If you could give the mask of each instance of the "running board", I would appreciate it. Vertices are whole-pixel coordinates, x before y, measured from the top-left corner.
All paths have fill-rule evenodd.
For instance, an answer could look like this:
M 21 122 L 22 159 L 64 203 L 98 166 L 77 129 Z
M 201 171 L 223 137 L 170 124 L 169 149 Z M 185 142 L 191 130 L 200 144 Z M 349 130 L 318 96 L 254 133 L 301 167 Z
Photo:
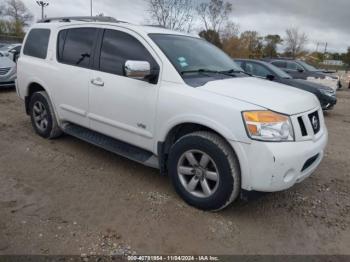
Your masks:
M 70 135 L 89 143 L 121 156 L 134 161 L 150 167 L 158 169 L 159 167 L 158 158 L 150 152 L 129 144 L 99 133 L 83 127 L 73 124 L 65 124 L 62 129 L 66 134 Z

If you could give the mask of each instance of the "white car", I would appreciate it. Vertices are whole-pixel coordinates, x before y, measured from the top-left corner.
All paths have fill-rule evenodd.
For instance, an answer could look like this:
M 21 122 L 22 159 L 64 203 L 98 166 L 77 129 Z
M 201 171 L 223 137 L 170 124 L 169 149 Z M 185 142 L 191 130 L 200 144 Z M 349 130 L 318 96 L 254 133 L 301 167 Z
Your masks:
M 314 95 L 291 87 L 280 88 L 280 84 L 249 77 L 221 50 L 197 37 L 156 27 L 140 26 L 105 18 L 75 18 L 48 19 L 36 24 L 29 30 L 18 63 L 17 93 L 24 101 L 34 129 L 39 136 L 51 139 L 66 133 L 151 167 L 159 168 L 162 174 L 169 175 L 178 194 L 189 204 L 202 210 L 221 210 L 240 196 L 244 197 L 256 192 L 274 192 L 288 189 L 307 178 L 316 170 L 323 158 L 328 136 L 320 103 Z
M 12 87 L 12 89 L 15 85 L 16 75 L 16 64 L 11 60 L 8 57 L 4 56 L 0 53 L 0 89 L 3 88 L 7 88 Z
M 6 45 L 0 48 L 0 54 L 3 56 L 9 57 L 12 61 L 16 61 L 21 50 L 22 46 L 22 44 L 18 44 L 20 43 L 16 44 L 12 44 Z

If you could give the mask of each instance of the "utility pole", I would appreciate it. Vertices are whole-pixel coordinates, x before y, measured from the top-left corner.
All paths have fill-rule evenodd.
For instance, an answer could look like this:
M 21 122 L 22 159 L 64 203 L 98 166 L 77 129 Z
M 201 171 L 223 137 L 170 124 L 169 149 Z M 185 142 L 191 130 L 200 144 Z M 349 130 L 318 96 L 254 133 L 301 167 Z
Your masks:
M 92 18 L 93 14 L 93 0 L 90 0 L 90 15 Z
M 44 1 L 36 1 L 36 2 L 41 8 L 41 15 L 43 20 L 45 16 L 44 14 L 44 11 L 45 7 L 49 6 L 49 3 Z

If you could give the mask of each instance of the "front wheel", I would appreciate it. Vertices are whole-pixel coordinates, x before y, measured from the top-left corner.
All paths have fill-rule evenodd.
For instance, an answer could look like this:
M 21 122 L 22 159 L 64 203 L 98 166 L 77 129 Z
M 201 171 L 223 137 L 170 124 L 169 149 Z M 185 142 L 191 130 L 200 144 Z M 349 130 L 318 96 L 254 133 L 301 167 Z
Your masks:
M 239 196 L 241 186 L 240 181 L 240 170 L 237 159 L 232 149 L 224 139 L 214 133 L 208 132 L 196 132 L 183 137 L 176 142 L 171 149 L 168 161 L 169 172 L 176 191 L 188 204 L 199 209 L 212 211 L 224 209 Z

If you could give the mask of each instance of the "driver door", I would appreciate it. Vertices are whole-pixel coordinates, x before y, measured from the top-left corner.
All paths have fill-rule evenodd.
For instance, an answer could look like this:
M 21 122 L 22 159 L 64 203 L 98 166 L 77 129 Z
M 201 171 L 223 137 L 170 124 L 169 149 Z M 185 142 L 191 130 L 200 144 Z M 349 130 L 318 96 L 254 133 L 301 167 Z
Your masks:
M 149 81 L 130 78 L 125 76 L 125 65 L 126 61 L 142 61 L 149 62 L 153 69 L 158 68 L 160 63 L 155 60 L 156 55 L 145 46 L 149 45 L 140 37 L 136 34 L 126 31 L 111 29 L 105 29 L 100 36 L 100 45 L 95 57 L 95 63 L 89 85 L 89 112 L 88 117 L 90 121 L 90 128 L 98 132 L 150 151 L 153 150 L 154 130 L 154 122 L 156 118 L 157 101 L 159 88 L 158 81 L 151 83 Z

